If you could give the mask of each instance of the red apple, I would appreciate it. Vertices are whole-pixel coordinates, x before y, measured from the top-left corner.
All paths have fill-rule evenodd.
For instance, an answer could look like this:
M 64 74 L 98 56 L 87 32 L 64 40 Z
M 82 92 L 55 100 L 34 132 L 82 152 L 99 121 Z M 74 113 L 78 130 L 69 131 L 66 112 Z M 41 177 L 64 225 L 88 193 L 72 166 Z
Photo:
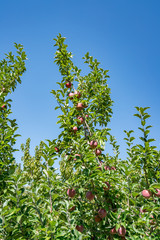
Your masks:
M 94 199 L 95 195 L 90 191 L 89 190 L 86 194 L 86 198 L 91 201 L 92 200 Z
M 82 110 L 84 107 L 82 103 L 80 102 L 79 102 L 76 107 L 78 111 L 79 110 Z
M 100 218 L 105 218 L 107 214 L 106 210 L 104 209 L 99 209 L 98 214 Z
M 74 197 L 76 193 L 74 189 L 68 189 L 67 191 L 67 195 L 72 198 Z
M 74 96 L 74 93 L 70 92 L 72 93 L 68 93 L 70 94 L 68 95 L 70 100 L 72 100 Z
M 96 156 L 102 155 L 101 154 L 101 149 L 96 149 L 95 152 Z
M 156 189 L 157 194 L 156 192 L 155 195 L 158 197 L 160 197 L 160 189 Z
M 77 122 L 79 125 L 83 123 L 84 122 L 84 118 L 80 116 L 77 117 Z
M 126 233 L 126 229 L 122 226 L 118 229 L 117 233 L 118 231 L 118 235 L 124 237 Z
M 76 230 L 77 230 L 82 233 L 84 229 L 83 225 L 78 225 L 76 226 Z
M 111 170 L 115 170 L 117 169 L 113 166 L 112 165 Z
M 59 152 L 59 148 L 57 147 L 55 147 L 55 151 L 58 152 Z
M 106 171 L 111 169 L 110 168 L 109 166 L 108 166 L 104 166 L 104 168 Z
M 67 82 L 66 85 L 67 88 L 71 88 L 72 84 L 71 82 Z
M 98 222 L 102 221 L 102 217 L 101 219 L 97 214 L 94 219 L 95 219 L 95 222 Z
M 81 93 L 80 92 L 76 90 L 74 93 L 74 95 L 78 98 L 82 97 L 81 96 Z
M 89 146 L 93 149 L 96 148 L 98 144 L 97 141 L 92 140 L 89 144 L 91 145 Z
M 89 116 L 90 115 L 86 114 L 85 117 L 88 118 Z
M 110 185 L 109 182 L 105 182 L 105 185 L 106 183 L 107 187 L 102 188 L 106 191 L 110 189 Z
M 4 103 L 1 107 L 2 109 L 6 109 L 6 105 Z
M 152 195 L 152 193 L 148 190 L 144 190 L 141 192 L 143 197 L 147 199 L 149 199 Z
M 110 234 L 116 234 L 117 232 L 115 226 L 114 228 L 110 230 Z
M 70 212 L 74 211 L 76 208 L 76 206 L 74 206 L 69 209 L 67 210 Z
M 75 125 L 73 128 L 73 132 L 76 133 L 78 129 Z

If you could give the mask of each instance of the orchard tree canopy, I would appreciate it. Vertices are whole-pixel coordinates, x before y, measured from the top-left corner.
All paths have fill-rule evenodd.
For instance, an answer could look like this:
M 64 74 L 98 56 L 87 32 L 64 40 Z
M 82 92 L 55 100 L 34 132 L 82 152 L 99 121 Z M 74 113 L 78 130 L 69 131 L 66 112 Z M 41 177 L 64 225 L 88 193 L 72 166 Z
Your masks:
M 36 147 L 34 156 L 30 156 L 30 139 L 27 139 L 26 143 L 21 145 L 23 168 L 17 164 L 14 156 L 16 139 L 20 135 L 16 133 L 17 128 L 16 119 L 10 119 L 11 109 L 11 100 L 7 95 L 15 90 L 17 83 L 21 83 L 21 77 L 26 69 L 25 67 L 26 55 L 21 44 L 15 44 L 17 51 L 17 57 L 10 52 L 0 63 L 0 169 L 0 239 L 5 240 L 32 240 L 48 240 L 52 239 L 61 240 L 82 240 L 127 239 L 131 240 L 148 239 L 160 240 L 160 152 L 153 144 L 154 140 L 149 137 L 151 125 L 147 125 L 147 120 L 150 116 L 147 112 L 148 108 L 136 107 L 135 116 L 139 119 L 141 135 L 141 144 L 137 144 L 133 130 L 125 131 L 126 135 L 125 139 L 127 146 L 127 159 L 119 159 L 120 152 L 118 143 L 108 127 L 112 114 L 112 101 L 108 84 L 108 71 L 101 68 L 99 62 L 87 53 L 83 58 L 89 69 L 89 74 L 81 76 L 81 70 L 72 62 L 72 53 L 67 51 L 64 37 L 59 34 L 54 40 L 56 49 L 55 62 L 58 66 L 62 77 L 61 82 L 57 82 L 59 89 L 50 91 L 58 101 L 55 109 L 60 109 L 61 113 L 58 117 L 58 122 L 61 132 L 57 139 L 50 139 L 43 141 Z M 111 143 L 113 150 L 113 155 L 109 154 L 105 148 L 106 142 Z M 53 164 L 60 159 L 60 174 L 57 173 Z

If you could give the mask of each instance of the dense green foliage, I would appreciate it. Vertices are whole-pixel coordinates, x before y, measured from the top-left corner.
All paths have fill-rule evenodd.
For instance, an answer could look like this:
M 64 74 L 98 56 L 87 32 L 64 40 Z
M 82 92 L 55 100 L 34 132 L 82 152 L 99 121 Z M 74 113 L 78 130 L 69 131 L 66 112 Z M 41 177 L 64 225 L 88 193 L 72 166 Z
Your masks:
M 125 131 L 126 135 L 127 151 L 128 157 L 125 161 L 119 158 L 119 146 L 108 127 L 112 114 L 112 101 L 110 95 L 110 89 L 107 83 L 109 77 L 108 70 L 100 69 L 100 63 L 87 53 L 83 59 L 90 69 L 89 75 L 81 76 L 81 70 L 76 67 L 72 61 L 72 54 L 66 50 L 68 46 L 64 43 L 65 39 L 59 35 L 55 40 L 56 52 L 55 61 L 59 68 L 62 78 L 57 91 L 53 90 L 50 92 L 55 96 L 58 105 L 54 108 L 62 110 L 58 122 L 59 126 L 62 130 L 57 139 L 43 141 L 36 147 L 34 156 L 30 156 L 30 138 L 21 147 L 23 154 L 22 160 L 23 168 L 17 164 L 14 158 L 14 145 L 18 136 L 16 132 L 17 128 L 16 120 L 8 118 L 11 112 L 11 101 L 7 95 L 16 89 L 17 82 L 21 83 L 20 78 L 25 70 L 26 55 L 21 45 L 14 44 L 17 49 L 17 57 L 10 53 L 0 63 L 0 131 L 1 135 L 0 148 L 0 239 L 5 240 L 25 239 L 44 240 L 56 239 L 61 240 L 95 239 L 99 240 L 110 239 L 153 239 L 158 240 L 160 235 L 160 152 L 153 144 L 154 139 L 149 138 L 150 127 L 146 121 L 151 116 L 145 111 L 149 108 L 136 107 L 137 113 L 134 115 L 140 119 L 141 144 L 135 144 L 136 140 L 133 136 L 133 130 Z M 106 141 L 113 146 L 113 154 L 104 154 Z M 60 174 L 56 173 L 53 163 L 60 158 Z

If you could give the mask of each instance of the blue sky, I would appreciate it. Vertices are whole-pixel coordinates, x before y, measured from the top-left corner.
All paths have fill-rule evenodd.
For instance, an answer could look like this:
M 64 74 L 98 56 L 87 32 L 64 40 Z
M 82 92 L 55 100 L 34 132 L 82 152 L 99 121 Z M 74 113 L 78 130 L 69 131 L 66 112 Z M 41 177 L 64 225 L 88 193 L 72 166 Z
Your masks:
M 54 110 L 56 103 L 50 91 L 57 88 L 56 81 L 62 80 L 57 67 L 53 62 L 55 50 L 53 39 L 60 33 L 67 38 L 68 49 L 74 54 L 74 63 L 86 73 L 87 69 L 83 62 L 82 58 L 87 51 L 99 61 L 104 69 L 109 69 L 110 78 L 108 83 L 112 92 L 111 96 L 114 101 L 113 112 L 114 112 L 112 120 L 109 126 L 112 128 L 112 133 L 117 139 L 120 145 L 121 155 L 122 159 L 126 156 L 123 130 L 135 129 L 135 137 L 139 135 L 137 128 L 139 125 L 139 120 L 132 116 L 135 112 L 134 106 L 151 107 L 148 113 L 152 116 L 150 122 L 153 126 L 150 136 L 156 139 L 156 144 L 159 149 L 160 139 L 160 113 L 159 109 L 160 97 L 160 73 L 159 69 L 160 55 L 160 13 L 159 15 L 160 4 L 160 0 L 136 0 L 132 1 L 124 0 L 83 0 L 79 1 L 67 0 L 49 0 L 45 1 L 39 0 L 16 1 L 8 0 L 6 1 L 2 0 L 0 4 L 1 8 L 0 21 L 0 60 L 5 56 L 3 54 L 14 50 L 13 43 L 15 42 L 23 44 L 28 58 L 27 65 L 27 70 L 22 79 L 22 84 L 18 86 L 12 97 L 13 101 L 12 108 L 13 112 L 12 116 L 17 119 L 19 127 L 19 133 L 23 136 L 17 140 L 17 148 L 29 137 L 31 138 L 31 152 L 34 153 L 34 147 L 39 144 L 40 140 L 56 138 L 60 131 L 58 125 L 56 125 L 58 112 Z M 17 162 L 20 162 L 21 152 L 16 153 Z

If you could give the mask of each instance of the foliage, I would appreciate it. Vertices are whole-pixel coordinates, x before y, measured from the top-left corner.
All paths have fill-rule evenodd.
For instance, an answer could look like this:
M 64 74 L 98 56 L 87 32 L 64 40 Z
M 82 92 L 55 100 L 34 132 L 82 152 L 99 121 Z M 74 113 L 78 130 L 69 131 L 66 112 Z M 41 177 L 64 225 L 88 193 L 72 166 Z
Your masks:
M 137 112 L 135 116 L 139 118 L 141 125 L 139 129 L 142 134 L 140 138 L 142 144 L 135 144 L 134 131 L 125 131 L 128 157 L 124 160 L 119 159 L 119 146 L 108 127 L 112 114 L 112 101 L 110 95 L 110 89 L 108 85 L 108 70 L 100 69 L 100 63 L 87 53 L 83 59 L 90 69 L 89 75 L 81 76 L 81 70 L 72 62 L 72 53 L 67 51 L 67 46 L 63 37 L 59 34 L 55 40 L 56 52 L 55 61 L 62 76 L 62 81 L 57 83 L 59 87 L 58 91 L 52 90 L 51 92 L 57 100 L 57 105 L 54 109 L 60 109 L 62 113 L 59 117 L 58 124 L 62 131 L 56 139 L 43 141 L 36 147 L 34 156 L 30 156 L 30 138 L 21 147 L 23 154 L 22 160 L 23 168 L 14 161 L 14 146 L 17 136 L 16 132 L 17 128 L 16 120 L 8 119 L 11 112 L 11 100 L 7 98 L 7 94 L 15 90 L 17 83 L 21 83 L 20 77 L 25 70 L 26 55 L 22 46 L 15 44 L 17 51 L 16 58 L 11 52 L 0 63 L 0 122 L 1 126 L 0 159 L 0 238 L 4 240 L 17 239 L 21 240 L 28 239 L 40 240 L 63 239 L 100 239 L 159 239 L 160 231 L 159 223 L 160 219 L 160 152 L 153 144 L 154 139 L 149 139 L 150 128 L 147 124 L 147 119 L 151 116 L 146 112 L 149 108 L 136 107 Z M 107 140 L 113 146 L 113 154 L 104 153 Z M 57 173 L 53 163 L 60 158 L 60 174 Z M 150 196 L 146 197 L 141 193 L 144 189 Z

